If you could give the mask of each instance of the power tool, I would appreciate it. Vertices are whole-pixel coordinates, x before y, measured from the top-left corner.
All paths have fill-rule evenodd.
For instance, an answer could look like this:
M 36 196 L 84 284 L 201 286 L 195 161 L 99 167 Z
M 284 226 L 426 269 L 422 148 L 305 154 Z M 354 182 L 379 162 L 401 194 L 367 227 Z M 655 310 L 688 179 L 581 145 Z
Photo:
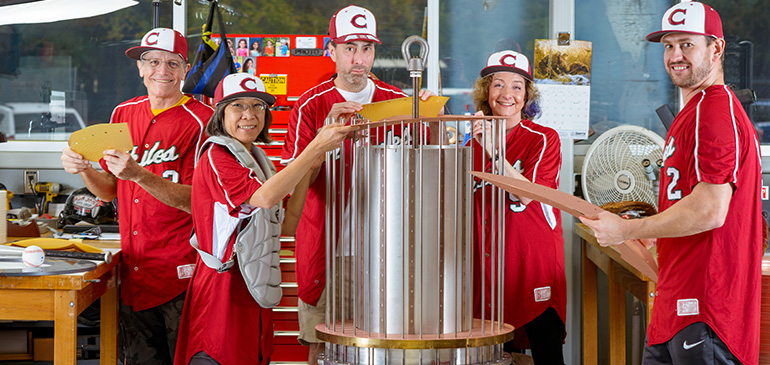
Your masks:
M 57 196 L 61 190 L 61 186 L 59 183 L 47 182 L 38 182 L 35 186 L 35 192 L 38 194 L 45 194 L 44 200 L 40 207 L 41 208 L 38 214 L 40 215 L 48 213 L 48 205 L 52 202 L 53 198 Z

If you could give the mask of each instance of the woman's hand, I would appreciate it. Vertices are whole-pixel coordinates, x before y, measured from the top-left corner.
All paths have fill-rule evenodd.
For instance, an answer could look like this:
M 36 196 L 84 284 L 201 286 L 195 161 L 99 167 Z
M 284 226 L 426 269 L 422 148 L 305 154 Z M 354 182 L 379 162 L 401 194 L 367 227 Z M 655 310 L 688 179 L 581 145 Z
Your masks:
M 325 152 L 332 151 L 340 147 L 341 143 L 355 131 L 355 127 L 345 125 L 341 123 L 334 123 L 323 126 L 318 132 L 316 136 L 311 143 L 316 145 L 320 152 Z
M 489 156 L 491 158 L 497 154 L 497 153 L 493 145 L 494 138 L 497 136 L 493 134 L 492 124 L 490 120 L 474 120 L 472 130 L 472 135 L 481 146 L 483 142 L 484 149 Z M 483 116 L 483 112 L 478 111 L 473 115 L 478 116 Z M 481 139 L 485 136 L 487 138 L 483 141 Z

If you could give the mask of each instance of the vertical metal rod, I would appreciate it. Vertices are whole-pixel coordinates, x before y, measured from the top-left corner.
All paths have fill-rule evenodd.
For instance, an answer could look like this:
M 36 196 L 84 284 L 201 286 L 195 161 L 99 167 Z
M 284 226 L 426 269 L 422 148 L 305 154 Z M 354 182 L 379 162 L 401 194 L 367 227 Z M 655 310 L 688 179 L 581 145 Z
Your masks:
M 502 237 L 502 245 L 501 255 L 503 259 L 502 261 L 501 268 L 503 275 L 500 282 L 501 293 L 500 299 L 500 314 L 499 318 L 498 329 L 502 331 L 505 320 L 505 296 L 502 294 L 505 290 L 505 260 L 506 262 L 505 250 L 506 240 L 508 236 L 505 234 L 506 222 L 505 218 L 508 214 L 508 205 L 506 202 L 508 198 L 507 194 L 503 192 L 504 196 L 503 201 L 503 222 L 500 231 L 500 237 Z M 508 159 L 507 153 L 508 149 L 508 135 L 503 132 L 503 148 L 500 149 L 500 159 L 503 164 L 503 169 Z M 502 351 L 502 346 L 500 346 L 500 351 Z M 507 132 L 507 128 L 503 129 Z
M 387 232 L 386 228 L 387 224 L 386 195 L 386 189 L 384 180 L 387 175 L 387 162 L 386 158 L 387 146 L 387 127 L 382 127 L 383 139 L 382 143 L 383 149 L 381 156 L 381 173 L 379 181 L 381 186 L 377 187 L 381 190 L 380 209 L 381 222 L 380 233 L 381 240 L 379 241 L 380 247 L 379 249 L 381 254 L 379 259 L 380 263 L 380 270 L 383 274 L 387 273 L 386 259 L 387 257 Z M 380 321 L 380 331 L 386 339 L 388 336 L 386 322 L 387 311 L 386 300 L 386 293 L 387 275 L 381 275 L 379 291 Z
M 359 236 L 360 232 L 359 227 L 359 204 L 362 200 L 358 199 L 359 191 L 359 186 L 361 179 L 361 172 L 358 152 L 359 140 L 358 136 L 354 135 L 351 144 L 351 177 L 350 181 L 351 189 L 350 201 L 351 209 L 351 213 L 349 218 L 350 226 L 350 241 L 349 245 L 350 249 L 350 255 L 347 264 L 349 269 L 345 272 L 349 277 L 347 286 L 351 300 L 352 307 L 347 310 L 353 312 L 352 321 L 353 336 L 357 334 L 357 317 L 358 301 L 360 297 L 358 285 L 360 275 L 353 274 L 360 272 L 360 265 L 356 258 L 363 252 L 359 248 Z
M 160 11 L 160 4 L 161 0 L 153 0 L 153 28 L 157 28 L 161 25 L 159 25 Z
M 413 258 L 407 254 L 407 247 L 411 247 L 412 244 L 407 235 L 406 214 L 402 214 L 401 225 L 402 237 L 401 241 L 402 259 L 402 289 L 401 294 L 403 299 L 402 302 L 402 326 L 401 335 L 403 339 L 408 331 L 409 325 L 409 319 L 411 312 L 409 311 L 410 297 L 409 292 L 410 286 L 413 282 L 407 279 L 410 272 L 409 267 L 408 260 L 413 260 Z M 405 180 L 406 176 L 405 171 L 405 152 L 404 148 L 405 140 L 404 125 L 403 120 L 400 123 L 400 137 L 399 151 L 401 154 L 401 167 L 400 172 L 401 190 L 401 204 L 402 212 L 408 211 L 408 195 L 405 190 Z
M 413 137 L 413 143 L 417 143 L 419 137 L 418 150 L 419 159 L 418 176 L 419 176 L 417 185 L 419 190 L 418 201 L 420 206 L 418 219 L 417 219 L 419 228 L 418 230 L 420 257 L 420 264 L 421 272 L 425 265 L 425 254 L 423 238 L 424 234 L 422 220 L 423 222 L 424 190 L 424 181 L 423 177 L 424 169 L 424 149 L 422 123 L 418 122 L 418 124 L 412 128 L 412 134 L 417 134 L 416 138 Z M 422 321 L 424 317 L 423 309 L 425 296 L 424 294 L 425 286 L 420 284 L 420 296 L 419 304 L 420 315 L 419 338 L 423 339 L 423 330 Z M 421 276 L 421 282 L 423 279 L 421 274 Z
M 372 273 L 371 260 L 372 252 L 371 237 L 372 233 L 370 229 L 371 215 L 371 200 L 372 194 L 371 175 L 372 175 L 371 166 L 372 142 L 371 127 L 367 128 L 366 137 L 367 138 L 365 159 L 366 183 L 367 198 L 365 199 L 368 209 L 364 209 L 365 223 L 364 225 L 366 233 L 364 237 L 366 250 L 364 258 L 365 258 L 367 267 L 364 281 L 365 303 L 364 321 L 366 326 L 367 335 L 371 338 L 371 323 L 372 299 L 370 278 L 374 275 Z
M 497 277 L 496 273 L 497 265 L 496 258 L 497 248 L 496 241 L 498 234 L 495 224 L 499 219 L 499 208 L 498 204 L 499 190 L 490 184 L 490 190 L 491 220 L 489 224 L 491 228 L 490 233 L 490 312 L 490 326 L 493 327 L 496 316 L 496 302 L 497 298 L 496 281 Z M 490 135 L 487 136 L 490 140 L 492 144 L 491 158 L 492 158 L 490 165 L 493 173 L 499 173 L 495 157 L 498 151 L 497 138 L 496 138 L 499 126 L 493 118 L 491 125 Z
M 332 209 L 331 256 L 329 259 L 331 263 L 331 280 L 326 281 L 327 301 L 327 307 L 331 307 L 332 329 L 336 331 L 337 318 L 336 315 L 336 282 L 337 278 L 336 271 L 336 251 L 338 240 L 339 227 L 337 226 L 337 222 L 340 209 L 344 209 L 344 206 L 340 206 L 338 195 L 338 186 L 342 184 L 340 180 L 342 173 L 342 163 L 345 152 L 345 142 L 343 141 L 340 150 L 340 157 L 339 155 L 340 164 L 334 163 L 332 178 L 332 193 L 333 211 Z M 329 282 L 331 281 L 331 286 Z
M 441 277 L 441 262 L 440 247 L 441 243 L 440 234 L 441 233 L 440 226 L 440 222 L 442 215 L 440 207 L 440 192 L 442 188 L 441 185 L 441 172 L 440 165 L 441 163 L 440 152 L 439 148 L 437 157 L 438 161 L 435 174 L 436 178 L 437 186 L 435 190 L 436 196 L 436 205 L 435 209 L 436 221 L 436 244 L 435 248 L 436 252 L 436 270 L 435 274 L 436 279 L 437 293 L 436 298 L 438 303 L 437 314 L 437 318 L 435 332 L 439 338 L 441 333 L 442 307 L 441 309 L 442 297 L 442 293 L 441 289 L 442 287 L 440 279 Z M 431 127 L 427 127 L 429 131 Z M 427 125 L 431 125 L 428 122 Z
M 466 326 L 469 330 L 473 330 L 473 281 L 472 277 L 473 269 L 473 254 L 479 254 L 473 243 L 477 234 L 478 228 L 474 221 L 476 206 L 474 199 L 474 178 L 469 174 L 463 174 L 463 179 L 465 180 L 467 188 L 464 195 L 466 204 L 464 205 L 465 217 L 465 227 L 470 227 L 464 238 L 466 254 L 465 267 L 465 287 L 469 289 L 466 293 Z M 472 140 L 469 147 L 470 161 L 465 160 L 469 169 L 474 169 L 475 155 Z
M 498 218 L 498 261 L 497 265 L 498 285 L 498 302 L 497 329 L 501 331 L 502 325 L 502 318 L 503 308 L 502 303 L 503 299 L 503 288 L 502 284 L 504 276 L 502 265 L 505 259 L 502 255 L 505 243 L 504 228 L 505 224 L 506 208 L 505 202 L 506 196 L 506 192 L 498 188 L 499 198 L 499 208 L 500 214 Z M 506 148 L 506 125 L 503 119 L 502 123 L 498 122 L 499 127 L 497 136 L 498 142 L 498 147 L 497 151 L 499 157 L 497 162 L 501 175 L 505 175 L 505 156 L 504 152 Z
M 486 249 L 486 224 L 485 220 L 487 219 L 486 208 L 486 184 L 483 180 L 479 179 L 482 206 L 481 211 L 482 222 L 481 227 L 481 254 L 480 254 L 481 270 L 481 333 L 485 335 L 485 324 L 487 308 L 486 299 L 486 258 L 487 254 Z M 487 172 L 487 166 L 486 137 L 487 139 L 486 127 L 481 128 L 482 133 L 481 144 L 481 163 L 483 172 Z M 487 122 L 482 120 L 482 124 Z
M 454 148 L 454 187 L 452 196 L 454 201 L 453 207 L 454 237 L 454 253 L 455 257 L 454 268 L 455 273 L 454 280 L 454 287 L 455 315 L 454 326 L 455 328 L 454 335 L 456 339 L 460 328 L 462 324 L 462 307 L 461 300 L 462 286 L 460 285 L 460 252 L 458 236 L 460 223 L 459 220 L 458 202 L 460 197 L 459 190 L 460 177 L 459 158 L 459 146 L 458 142 L 460 133 L 456 132 Z
M 326 173 L 325 180 L 326 186 L 325 193 L 326 205 L 325 209 L 326 213 L 324 221 L 325 227 L 325 272 L 326 274 L 325 281 L 327 305 L 325 309 L 325 323 L 327 330 L 330 326 L 331 322 L 329 301 L 330 297 L 328 287 L 330 281 L 330 275 L 329 275 L 331 268 L 330 262 L 331 256 L 331 227 L 332 227 L 330 219 L 333 205 L 333 201 L 331 199 L 332 181 L 334 158 L 334 152 L 326 153 Z M 324 123 L 328 125 L 331 121 L 327 118 Z
M 338 287 L 340 303 L 337 303 L 335 298 L 334 308 L 338 310 L 340 314 L 340 322 L 342 325 L 342 332 L 345 332 L 345 259 L 346 251 L 345 232 L 348 232 L 346 219 L 346 215 L 351 213 L 348 209 L 350 202 L 348 202 L 347 195 L 349 190 L 350 178 L 348 166 L 348 153 L 352 153 L 352 146 L 346 146 L 340 155 L 340 179 L 339 190 L 340 212 L 339 217 L 337 222 L 338 226 L 337 230 L 338 234 L 335 246 L 339 245 L 339 248 L 342 253 L 334 256 L 335 269 L 340 271 L 335 273 L 335 283 Z M 337 264 L 337 257 L 340 257 L 339 264 Z M 348 242 L 350 238 L 348 235 Z

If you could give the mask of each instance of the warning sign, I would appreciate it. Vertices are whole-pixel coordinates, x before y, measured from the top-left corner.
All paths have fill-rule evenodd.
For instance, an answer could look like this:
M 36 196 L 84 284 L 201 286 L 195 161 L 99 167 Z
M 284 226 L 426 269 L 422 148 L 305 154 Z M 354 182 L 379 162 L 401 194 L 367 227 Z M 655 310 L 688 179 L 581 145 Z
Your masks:
M 264 82 L 266 89 L 267 93 L 274 95 L 287 95 L 287 74 L 260 74 L 259 77 Z

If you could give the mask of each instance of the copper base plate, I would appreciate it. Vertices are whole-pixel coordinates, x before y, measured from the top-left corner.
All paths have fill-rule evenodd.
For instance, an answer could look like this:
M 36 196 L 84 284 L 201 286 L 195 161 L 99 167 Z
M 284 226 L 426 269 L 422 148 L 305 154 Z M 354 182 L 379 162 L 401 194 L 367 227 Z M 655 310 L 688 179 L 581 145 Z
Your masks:
M 342 326 L 341 322 L 335 323 L 336 331 L 326 327 L 326 324 L 320 324 L 316 326 L 316 336 L 323 341 L 345 346 L 372 348 L 419 349 L 440 349 L 471 348 L 495 345 L 507 342 L 513 339 L 514 326 L 503 323 L 497 329 L 498 323 L 486 320 L 483 334 L 481 327 L 482 323 L 481 319 L 474 319 L 471 331 L 443 334 L 439 335 L 433 334 L 410 334 L 406 335 L 394 334 L 388 335 L 356 329 L 351 321 Z

